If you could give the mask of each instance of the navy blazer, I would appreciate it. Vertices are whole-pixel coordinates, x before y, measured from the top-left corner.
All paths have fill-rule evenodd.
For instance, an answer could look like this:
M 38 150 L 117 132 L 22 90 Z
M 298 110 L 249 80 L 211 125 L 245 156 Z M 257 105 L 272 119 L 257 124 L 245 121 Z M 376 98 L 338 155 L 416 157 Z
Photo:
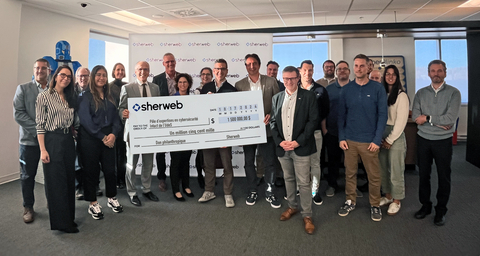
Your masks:
M 318 120 L 318 107 L 315 94 L 302 88 L 298 88 L 297 98 L 296 102 L 293 125 L 292 140 L 296 141 L 300 146 L 293 150 L 299 156 L 309 156 L 317 151 L 315 143 L 314 133 Z M 280 146 L 280 143 L 285 140 L 283 132 L 282 115 L 282 108 L 286 91 L 282 91 L 274 96 L 272 100 L 273 104 L 270 122 L 272 136 L 276 145 L 276 153 L 278 157 L 282 157 L 285 153 L 284 149 Z
M 166 77 L 166 73 L 164 72 L 154 77 L 152 83 L 158 85 L 160 93 L 160 96 L 169 96 L 168 83 Z

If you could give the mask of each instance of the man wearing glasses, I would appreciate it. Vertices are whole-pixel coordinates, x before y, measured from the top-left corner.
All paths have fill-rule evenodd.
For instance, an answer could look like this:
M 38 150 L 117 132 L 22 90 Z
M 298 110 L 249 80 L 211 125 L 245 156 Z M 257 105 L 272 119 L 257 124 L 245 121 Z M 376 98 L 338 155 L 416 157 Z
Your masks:
M 166 71 L 154 77 L 152 82 L 158 86 L 160 91 L 160 96 L 170 96 L 176 93 L 175 86 L 175 77 L 180 73 L 175 70 L 176 66 L 176 61 L 175 56 L 171 53 L 165 53 L 163 57 L 163 65 Z M 159 180 L 159 190 L 163 192 L 167 191 L 166 176 L 166 171 L 165 153 L 156 153 L 157 173 L 157 177 Z
M 24 211 L 22 220 L 26 223 L 30 223 L 34 221 L 34 211 L 33 207 L 35 199 L 34 192 L 35 178 L 40 157 L 40 149 L 38 144 L 35 117 L 36 119 L 36 114 L 35 107 L 38 94 L 48 89 L 47 78 L 50 73 L 50 65 L 46 59 L 38 59 L 34 64 L 33 70 L 34 74 L 34 80 L 24 84 L 18 85 L 13 101 L 14 109 L 14 116 L 15 120 L 19 125 L 19 145 L 20 176 L 22 191 Z
M 341 60 L 336 64 L 336 71 L 337 81 L 331 84 L 326 87 L 329 96 L 330 108 L 330 112 L 326 119 L 326 129 L 323 131 L 324 135 L 324 142 L 328 157 L 328 173 L 327 177 L 328 185 L 326 192 L 326 197 L 333 197 L 339 188 L 337 182 L 343 151 L 339 146 L 338 133 L 338 111 L 341 91 L 343 87 L 350 82 L 349 78 L 350 74 L 349 64 L 345 61 Z
M 82 94 L 84 91 L 88 89 L 89 80 L 90 76 L 90 72 L 88 68 L 81 67 L 77 69 L 76 74 L 76 83 L 75 90 L 77 94 L 78 95 Z
M 199 203 L 210 201 L 216 197 L 214 193 L 216 168 L 215 167 L 215 160 L 217 152 L 219 153 L 224 170 L 224 180 L 223 185 L 226 207 L 230 208 L 235 206 L 235 204 L 232 196 L 233 186 L 232 152 L 231 147 L 222 147 L 220 148 L 204 149 L 203 151 L 205 167 L 205 190 L 202 196 L 198 201 Z M 214 70 L 215 79 L 214 81 L 204 85 L 201 91 L 201 94 L 223 93 L 235 92 L 238 90 L 226 81 L 226 77 L 228 73 L 228 67 L 227 62 L 223 59 L 217 59 L 214 65 Z
M 330 84 L 334 83 L 336 81 L 335 76 L 335 63 L 331 60 L 326 60 L 323 64 L 324 77 L 316 81 L 316 82 L 324 87 L 326 87 Z
M 298 86 L 300 74 L 297 68 L 292 66 L 287 66 L 283 71 L 283 79 L 286 90 L 275 95 L 272 100 L 272 110 L 270 120 L 270 125 L 273 137 L 276 147 L 276 153 L 283 169 L 288 205 L 288 209 L 281 214 L 280 220 L 285 221 L 289 219 L 298 212 L 298 204 L 296 198 L 297 184 L 300 192 L 300 200 L 301 212 L 304 222 L 305 231 L 309 234 L 313 234 L 315 228 L 312 221 L 312 205 L 311 194 L 312 186 L 310 178 L 310 156 L 317 151 L 315 143 L 314 132 L 317 125 L 319 116 L 316 97 L 314 93 L 303 89 Z

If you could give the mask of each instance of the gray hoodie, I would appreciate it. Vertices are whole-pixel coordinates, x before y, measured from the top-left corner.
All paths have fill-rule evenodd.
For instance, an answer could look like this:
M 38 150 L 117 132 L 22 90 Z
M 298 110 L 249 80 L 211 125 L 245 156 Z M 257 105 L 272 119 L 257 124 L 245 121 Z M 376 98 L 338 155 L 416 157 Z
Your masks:
M 412 109 L 412 119 L 414 120 L 421 115 L 425 115 L 430 116 L 430 121 L 418 126 L 418 135 L 429 140 L 440 140 L 452 137 L 455 130 L 456 121 L 458 117 L 461 103 L 461 95 L 458 89 L 449 85 L 444 83 L 438 92 L 436 93 L 430 85 L 418 90 L 415 96 Z M 453 127 L 447 131 L 437 126 L 437 125 L 442 126 L 450 125 Z

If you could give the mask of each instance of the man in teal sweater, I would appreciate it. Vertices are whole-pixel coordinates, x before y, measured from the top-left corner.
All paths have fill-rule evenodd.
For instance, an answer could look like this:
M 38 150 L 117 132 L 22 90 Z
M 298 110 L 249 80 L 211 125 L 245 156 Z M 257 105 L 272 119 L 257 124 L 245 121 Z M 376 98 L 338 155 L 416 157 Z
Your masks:
M 417 163 L 419 167 L 419 198 L 422 205 L 421 209 L 415 213 L 415 218 L 422 219 L 431 213 L 432 203 L 430 199 L 431 189 L 430 179 L 432 162 L 435 161 L 438 177 L 437 204 L 435 207 L 436 214 L 434 220 L 434 224 L 438 226 L 444 225 L 451 186 L 452 137 L 455 130 L 456 121 L 458 117 L 461 100 L 461 95 L 459 90 L 445 83 L 446 71 L 446 64 L 440 60 L 432 60 L 428 66 L 428 74 L 432 81 L 431 85 L 425 87 L 417 91 L 414 99 L 412 111 L 412 119 L 418 124 L 417 143 Z

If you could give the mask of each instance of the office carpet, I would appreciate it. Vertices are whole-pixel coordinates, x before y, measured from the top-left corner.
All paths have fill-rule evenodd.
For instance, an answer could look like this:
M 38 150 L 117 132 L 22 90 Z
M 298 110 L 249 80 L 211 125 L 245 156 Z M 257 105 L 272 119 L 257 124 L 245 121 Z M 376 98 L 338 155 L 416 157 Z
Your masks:
M 245 178 L 234 178 L 234 198 L 237 205 L 233 208 L 226 208 L 221 184 L 223 180 L 219 177 L 215 192 L 218 198 L 202 204 L 196 202 L 202 193 L 195 178 L 191 177 L 191 186 L 196 198 L 187 198 L 186 202 L 178 202 L 173 198 L 170 187 L 167 192 L 159 192 L 156 178 L 153 183 L 153 192 L 160 198 L 160 202 L 153 202 L 140 195 L 143 207 L 135 207 L 129 201 L 125 190 L 118 190 L 118 199 L 124 206 L 124 213 L 115 213 L 106 206 L 106 196 L 98 197 L 106 218 L 95 221 L 87 212 L 87 201 L 76 201 L 76 221 L 81 232 L 77 234 L 67 234 L 50 229 L 43 184 L 37 184 L 35 189 L 36 201 L 35 205 L 36 219 L 32 224 L 23 224 L 20 182 L 15 181 L 0 186 L 0 255 L 213 255 L 427 255 L 480 255 L 480 229 L 478 196 L 480 180 L 480 170 L 465 161 L 465 143 L 454 146 L 454 155 L 452 167 L 452 190 L 445 226 L 439 228 L 433 224 L 434 212 L 423 220 L 414 219 L 413 215 L 421 206 L 418 201 L 418 173 L 406 172 L 406 197 L 397 216 L 387 216 L 386 207 L 382 207 L 383 219 L 380 223 L 370 220 L 368 194 L 358 199 L 357 208 L 346 217 L 338 216 L 337 211 L 346 198 L 344 192 L 338 191 L 333 198 L 323 197 L 324 203 L 319 206 L 313 205 L 313 219 L 316 229 L 313 235 L 306 234 L 303 227 L 303 221 L 299 213 L 284 223 L 278 219 L 287 206 L 283 189 L 278 189 L 278 197 L 282 199 L 282 209 L 274 209 L 264 200 L 264 193 L 260 191 L 257 203 L 253 207 L 245 204 Z M 434 167 L 432 181 L 433 186 L 432 199 L 435 205 L 436 177 Z M 326 189 L 326 181 L 321 182 L 321 191 Z M 343 177 L 339 180 L 342 187 L 344 183 Z

